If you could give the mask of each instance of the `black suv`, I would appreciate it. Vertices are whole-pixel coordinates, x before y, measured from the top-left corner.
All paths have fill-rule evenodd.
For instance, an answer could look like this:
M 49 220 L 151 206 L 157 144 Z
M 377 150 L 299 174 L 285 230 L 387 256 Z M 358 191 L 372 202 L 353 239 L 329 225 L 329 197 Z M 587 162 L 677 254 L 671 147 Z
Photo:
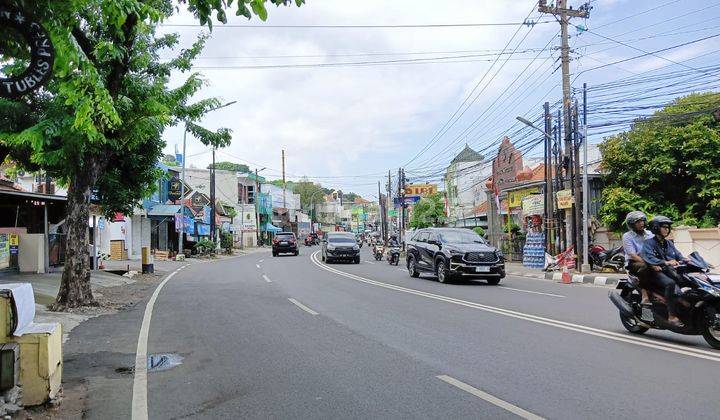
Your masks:
M 329 263 L 338 260 L 346 260 L 354 262 L 356 264 L 360 264 L 360 248 L 356 242 L 355 234 L 351 233 L 337 232 L 332 232 L 326 234 L 322 242 L 321 258 L 323 262 L 327 262 Z
M 407 242 L 407 268 L 411 277 L 417 277 L 423 272 L 431 273 L 437 275 L 439 282 L 444 283 L 457 278 L 478 278 L 485 279 L 490 284 L 498 284 L 505 275 L 504 257 L 496 248 L 491 246 L 475 232 L 467 229 L 455 228 L 429 228 L 416 231 Z
M 278 232 L 272 242 L 272 253 L 273 257 L 274 257 L 281 253 L 291 253 L 297 256 L 299 253 L 297 242 L 297 239 L 294 233 L 290 232 Z

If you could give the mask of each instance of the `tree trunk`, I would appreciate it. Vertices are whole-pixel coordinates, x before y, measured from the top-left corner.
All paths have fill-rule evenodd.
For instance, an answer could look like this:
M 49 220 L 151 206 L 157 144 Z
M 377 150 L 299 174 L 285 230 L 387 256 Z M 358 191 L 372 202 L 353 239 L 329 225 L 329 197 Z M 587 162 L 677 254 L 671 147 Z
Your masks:
M 90 281 L 90 253 L 88 248 L 89 240 L 88 222 L 90 203 L 91 186 L 95 184 L 98 172 L 96 162 L 86 162 L 87 167 L 76 173 L 68 189 L 67 213 L 66 222 L 67 229 L 66 246 L 66 257 L 59 292 L 52 309 L 59 311 L 80 306 L 97 305 L 92 293 Z

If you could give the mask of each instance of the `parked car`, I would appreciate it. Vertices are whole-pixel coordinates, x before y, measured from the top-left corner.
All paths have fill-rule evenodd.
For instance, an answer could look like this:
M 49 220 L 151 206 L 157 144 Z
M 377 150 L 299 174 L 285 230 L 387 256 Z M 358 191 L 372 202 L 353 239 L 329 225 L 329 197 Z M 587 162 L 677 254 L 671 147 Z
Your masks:
M 417 230 L 407 241 L 407 249 L 406 266 L 411 277 L 417 277 L 422 273 L 430 273 L 436 275 L 439 282 L 444 283 L 460 278 L 485 279 L 490 284 L 498 284 L 505 275 L 504 257 L 500 251 L 490 245 L 474 231 L 458 228 L 428 228 Z
M 294 233 L 290 232 L 280 232 L 275 235 L 272 244 L 272 253 L 273 257 L 274 257 L 282 253 L 291 253 L 295 255 L 295 256 L 299 255 L 299 251 L 296 237 Z
M 356 238 L 353 233 L 335 232 L 329 232 L 323 239 L 321 253 L 321 260 L 328 263 L 340 260 L 352 261 L 356 264 L 360 264 L 360 248 L 356 242 Z

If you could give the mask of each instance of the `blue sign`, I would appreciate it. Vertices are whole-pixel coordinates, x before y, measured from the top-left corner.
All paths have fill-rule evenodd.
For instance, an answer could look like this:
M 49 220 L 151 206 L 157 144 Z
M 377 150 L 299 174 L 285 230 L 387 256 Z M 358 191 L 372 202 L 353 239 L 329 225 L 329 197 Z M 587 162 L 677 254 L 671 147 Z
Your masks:
M 105 220 L 102 216 L 98 221 L 98 229 L 103 230 L 104 230 L 105 226 Z
M 420 200 L 422 198 L 419 196 L 409 196 L 403 198 L 403 204 L 407 205 L 411 205 L 414 204 Z M 394 207 L 399 207 L 400 205 L 400 199 L 396 197 L 396 198 L 393 199 L 394 205 Z
M 18 252 L 19 247 L 16 245 L 14 245 L 9 247 L 9 252 L 11 255 L 15 255 L 19 253 Z
M 200 223 L 196 223 L 195 226 L 197 231 L 197 235 L 202 236 L 210 236 L 210 225 L 208 224 Z
M 210 224 L 211 222 L 211 216 L 212 210 L 210 206 L 206 205 L 207 206 L 203 206 L 203 213 L 202 222 L 206 224 Z

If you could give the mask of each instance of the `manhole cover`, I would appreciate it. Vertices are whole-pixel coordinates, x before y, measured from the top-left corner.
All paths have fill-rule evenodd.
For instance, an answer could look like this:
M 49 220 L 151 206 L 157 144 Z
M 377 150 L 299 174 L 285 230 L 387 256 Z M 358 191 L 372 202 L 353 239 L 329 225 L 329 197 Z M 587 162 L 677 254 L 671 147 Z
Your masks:
M 163 353 L 159 354 L 149 355 L 147 359 L 147 368 L 148 372 L 162 371 L 170 369 L 182 363 L 183 357 L 179 355 L 171 353 Z

